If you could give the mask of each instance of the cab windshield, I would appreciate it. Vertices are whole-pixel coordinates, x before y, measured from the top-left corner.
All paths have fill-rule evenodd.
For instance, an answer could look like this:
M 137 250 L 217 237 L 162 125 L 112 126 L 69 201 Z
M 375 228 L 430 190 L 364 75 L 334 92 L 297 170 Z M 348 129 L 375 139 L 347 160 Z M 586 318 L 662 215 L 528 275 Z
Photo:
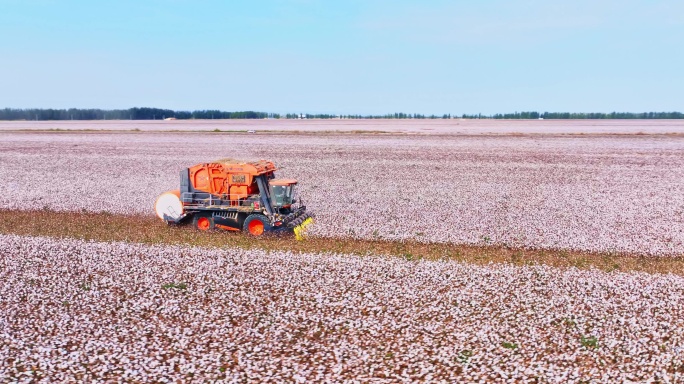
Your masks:
M 295 189 L 295 184 L 288 185 L 270 185 L 270 191 L 271 199 L 273 206 L 278 208 L 291 205 L 293 201 Z

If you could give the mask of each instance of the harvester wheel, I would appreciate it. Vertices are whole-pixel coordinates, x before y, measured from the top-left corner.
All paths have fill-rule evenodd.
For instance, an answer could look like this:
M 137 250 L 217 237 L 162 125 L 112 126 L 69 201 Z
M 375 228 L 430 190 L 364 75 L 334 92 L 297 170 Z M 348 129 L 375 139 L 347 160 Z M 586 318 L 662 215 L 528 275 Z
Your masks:
M 195 228 L 201 231 L 207 231 L 215 229 L 215 225 L 213 217 L 201 216 L 196 216 L 193 221 Z
M 266 232 L 271 230 L 272 228 L 268 220 L 265 216 L 258 214 L 252 214 L 247 217 L 244 222 L 243 227 L 243 231 L 249 235 L 257 237 L 262 235 Z

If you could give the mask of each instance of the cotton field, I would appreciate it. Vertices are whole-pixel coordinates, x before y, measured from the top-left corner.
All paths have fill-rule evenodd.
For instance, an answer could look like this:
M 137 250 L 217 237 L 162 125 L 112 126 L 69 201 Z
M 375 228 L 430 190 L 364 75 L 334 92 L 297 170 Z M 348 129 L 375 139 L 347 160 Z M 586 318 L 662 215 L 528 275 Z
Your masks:
M 1 235 L 0 246 L 0 382 L 123 380 L 144 382 L 207 381 L 223 379 L 229 382 L 321 381 L 404 382 L 507 382 L 534 381 L 558 383 L 588 381 L 609 383 L 635 381 L 676 382 L 684 378 L 684 277 L 669 275 L 630 274 L 504 265 L 477 266 L 452 262 L 409 261 L 379 256 L 358 256 L 134 245 L 123 243 L 89 243 L 81 241 Z
M 632 253 L 646 255 L 681 255 L 684 251 L 684 136 L 675 135 L 469 135 L 237 134 L 219 133 L 51 133 L 5 132 L 0 143 L 0 209 L 54 209 L 152 215 L 152 207 L 157 194 L 178 187 L 181 168 L 221 158 L 270 159 L 281 169 L 279 176 L 298 178 L 300 191 L 310 211 L 317 215 L 317 224 L 311 227 L 311 236 L 421 241 L 466 244 L 496 244 L 517 247 Z
M 684 276 L 558 268 L 540 265 L 470 264 L 453 261 L 410 261 L 396 256 L 331 254 L 317 248 L 314 253 L 104 242 L 0 234 L 0 382 L 130 381 L 139 382 L 283 382 L 684 382 Z M 297 178 L 307 207 L 317 218 L 309 236 L 457 244 L 502 245 L 512 247 L 630 253 L 641 256 L 680 257 L 684 254 L 684 135 L 596 135 L 637 126 L 605 125 L 588 135 L 486 134 L 487 124 L 456 134 L 443 135 L 435 122 L 425 134 L 339 134 L 187 132 L 0 132 L 0 209 L 106 212 L 118 215 L 150 215 L 157 194 L 178 187 L 181 168 L 222 158 L 273 160 L 280 169 L 278 177 Z

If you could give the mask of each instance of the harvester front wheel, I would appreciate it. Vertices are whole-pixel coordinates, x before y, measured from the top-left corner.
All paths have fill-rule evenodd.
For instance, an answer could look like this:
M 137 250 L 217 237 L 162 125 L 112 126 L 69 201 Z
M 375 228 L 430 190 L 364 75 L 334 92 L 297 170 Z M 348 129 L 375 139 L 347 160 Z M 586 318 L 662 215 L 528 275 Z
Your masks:
M 200 216 L 195 216 L 194 220 L 193 218 L 193 223 L 195 228 L 201 231 L 209 231 L 214 229 L 215 228 L 215 224 L 213 218 L 214 217 Z
M 268 231 L 270 231 L 272 228 L 268 220 L 265 216 L 257 214 L 252 214 L 247 217 L 244 222 L 243 227 L 243 231 L 248 234 L 256 237 L 261 236 Z

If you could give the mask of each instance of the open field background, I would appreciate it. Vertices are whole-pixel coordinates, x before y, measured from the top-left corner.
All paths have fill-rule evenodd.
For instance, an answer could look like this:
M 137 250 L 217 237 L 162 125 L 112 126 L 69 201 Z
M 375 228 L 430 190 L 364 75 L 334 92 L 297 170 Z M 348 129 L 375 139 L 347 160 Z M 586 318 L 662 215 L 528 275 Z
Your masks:
M 182 167 L 226 157 L 242 159 L 272 159 L 281 169 L 278 176 L 299 178 L 301 193 L 310 209 L 317 214 L 317 225 L 312 226 L 312 236 L 435 242 L 658 255 L 681 255 L 684 251 L 684 137 L 676 135 L 381 135 L 328 134 L 324 135 L 279 134 L 112 132 L 107 133 L 31 132 L 4 132 L 0 145 L 0 209 L 48 209 L 152 215 L 152 205 L 158 193 L 178 187 L 178 174 Z
M 381 119 L 323 120 L 289 120 L 285 119 L 253 120 L 239 120 L 187 120 L 165 121 L 161 120 L 145 121 L 128 120 L 112 121 L 0 121 L 0 131 L 18 130 L 113 130 L 168 131 L 213 131 L 217 129 L 225 131 L 240 131 L 255 130 L 259 131 L 310 132 L 377 132 L 419 134 L 595 134 L 684 134 L 684 120 L 530 120 L 448 119 L 385 120 Z

